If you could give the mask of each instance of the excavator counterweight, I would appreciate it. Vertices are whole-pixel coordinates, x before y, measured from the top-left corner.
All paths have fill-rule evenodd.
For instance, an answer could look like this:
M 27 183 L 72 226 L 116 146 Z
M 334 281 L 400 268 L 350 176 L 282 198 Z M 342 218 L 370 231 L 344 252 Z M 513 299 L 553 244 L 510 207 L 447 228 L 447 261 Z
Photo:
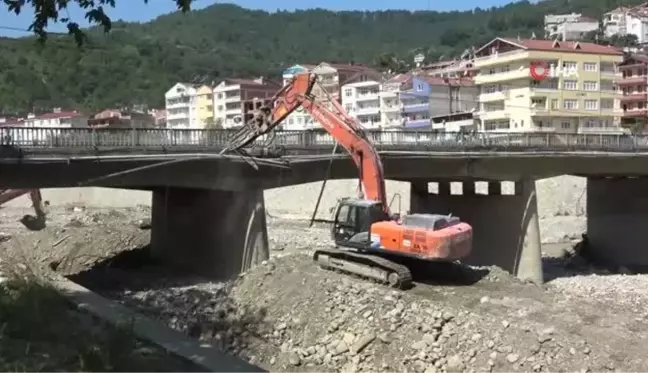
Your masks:
M 355 119 L 349 116 L 337 101 L 331 99 L 321 102 L 311 94 L 314 87 L 319 84 L 316 74 L 304 73 L 297 75 L 273 97 L 270 105 L 258 110 L 252 120 L 244 125 L 238 133 L 234 135 L 226 151 L 243 149 L 260 137 L 270 132 L 298 107 L 302 107 L 347 151 L 359 170 L 359 178 L 362 184 L 362 192 L 359 199 L 343 199 L 337 205 L 331 233 L 336 249 L 317 250 L 312 258 L 323 268 L 333 269 L 366 277 L 396 287 L 409 287 L 413 278 L 408 267 L 402 264 L 397 258 L 415 258 L 423 260 L 446 261 L 457 261 L 469 254 L 472 248 L 472 227 L 456 217 L 434 214 L 414 214 L 398 218 L 389 211 L 382 163 L 379 154 Z M 327 91 L 319 87 L 322 92 Z

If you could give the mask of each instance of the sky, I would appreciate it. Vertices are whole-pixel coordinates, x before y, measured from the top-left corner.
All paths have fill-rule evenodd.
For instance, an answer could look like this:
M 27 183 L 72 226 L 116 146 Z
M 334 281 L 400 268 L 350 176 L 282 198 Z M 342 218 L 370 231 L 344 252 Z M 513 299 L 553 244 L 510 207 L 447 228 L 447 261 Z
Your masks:
M 493 6 L 500 6 L 512 2 L 511 0 L 272 0 L 237 0 L 227 1 L 205 0 L 196 0 L 193 9 L 200 9 L 219 2 L 227 2 L 236 4 L 246 8 L 261 9 L 269 11 L 320 8 L 335 10 L 378 10 L 393 9 L 449 11 L 454 10 L 469 10 L 478 7 L 487 8 Z M 176 11 L 175 2 L 171 0 L 149 0 L 149 4 L 144 4 L 144 0 L 116 0 L 116 7 L 106 10 L 111 19 L 118 20 L 145 22 L 164 14 Z M 0 1 L 0 36 L 18 37 L 28 35 L 24 30 L 28 28 L 31 23 L 33 14 L 33 8 L 25 8 L 21 14 L 17 16 L 13 13 L 9 13 L 4 5 Z M 68 9 L 70 19 L 84 27 L 88 25 L 84 18 L 84 12 L 77 7 Z M 58 32 L 66 32 L 65 26 L 61 24 L 49 26 L 49 31 Z M 19 30 L 9 30 L 14 28 Z

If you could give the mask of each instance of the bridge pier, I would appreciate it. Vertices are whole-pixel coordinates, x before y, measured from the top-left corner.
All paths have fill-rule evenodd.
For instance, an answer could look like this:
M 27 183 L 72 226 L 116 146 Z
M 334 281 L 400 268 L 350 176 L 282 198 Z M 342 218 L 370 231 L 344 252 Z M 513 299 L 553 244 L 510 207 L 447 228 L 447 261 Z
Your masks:
M 153 191 L 151 244 L 153 256 L 174 265 L 201 275 L 219 278 L 231 278 L 248 269 L 269 257 L 269 250 L 263 190 L 226 191 L 201 189 L 166 188 Z
M 648 214 L 648 177 L 632 178 L 591 178 L 587 178 L 587 233 L 589 242 L 587 255 L 606 264 L 613 264 L 637 269 L 642 271 L 648 269 Z
M 470 224 L 473 228 L 473 252 L 462 262 L 473 265 L 496 265 L 521 278 L 539 284 L 543 282 L 540 233 L 535 183 L 532 179 L 515 183 L 515 193 L 511 195 L 502 194 L 501 182 L 488 182 L 488 194 L 476 194 L 474 181 L 462 182 L 462 194 L 452 196 L 449 182 L 439 182 L 437 193 L 429 193 L 427 182 L 411 182 L 411 213 L 428 213 L 451 214 Z

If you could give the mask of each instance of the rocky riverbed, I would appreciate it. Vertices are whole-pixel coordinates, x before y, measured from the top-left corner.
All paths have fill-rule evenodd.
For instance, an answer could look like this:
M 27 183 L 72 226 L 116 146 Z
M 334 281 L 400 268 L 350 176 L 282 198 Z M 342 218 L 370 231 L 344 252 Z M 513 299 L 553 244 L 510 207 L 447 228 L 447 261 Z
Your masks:
M 320 269 L 311 262 L 310 254 L 314 248 L 330 246 L 327 226 L 307 227 L 307 221 L 286 218 L 309 216 L 314 198 L 303 201 L 294 193 L 280 205 L 282 191 L 268 191 L 267 198 L 272 256 L 269 260 L 232 281 L 220 282 L 171 273 L 167 268 L 148 264 L 137 249 L 147 244 L 150 232 L 140 229 L 141 220 L 148 218 L 149 208 L 122 210 L 73 208 L 52 210 L 48 229 L 40 232 L 26 232 L 13 223 L 24 211 L 2 210 L 0 257 L 26 262 L 30 267 L 54 268 L 95 290 L 163 321 L 168 325 L 273 371 L 342 371 L 347 372 L 392 371 L 437 372 L 506 371 L 640 371 L 648 365 L 644 347 L 648 341 L 648 275 L 615 274 L 595 269 L 579 260 L 557 258 L 566 244 L 546 245 L 546 270 L 552 280 L 542 288 L 520 282 L 498 268 L 477 268 L 454 266 L 419 274 L 416 287 L 403 293 L 366 281 Z M 577 184 L 539 188 L 540 211 L 545 224 L 555 219 L 584 220 Z M 584 232 L 556 222 L 568 231 L 556 233 L 554 243 Z M 545 193 L 554 197 L 561 192 L 570 196 L 570 201 L 542 202 Z M 336 198 L 354 191 L 336 188 L 326 203 L 333 204 Z M 101 261 L 102 269 L 90 269 Z M 308 206 L 299 211 L 297 204 Z M 313 187 L 315 197 L 320 189 Z M 130 255 L 117 255 L 126 250 Z

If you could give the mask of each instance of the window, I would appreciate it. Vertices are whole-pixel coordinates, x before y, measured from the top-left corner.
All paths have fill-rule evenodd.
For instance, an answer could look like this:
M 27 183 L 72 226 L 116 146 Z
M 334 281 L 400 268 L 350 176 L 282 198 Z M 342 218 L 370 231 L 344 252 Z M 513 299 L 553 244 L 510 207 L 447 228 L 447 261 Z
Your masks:
M 218 99 L 222 99 L 223 98 L 223 94 L 222 93 L 218 93 L 217 97 Z
M 563 68 L 568 71 L 573 71 L 577 69 L 577 63 L 575 62 L 568 61 L 563 63 Z
M 570 129 L 571 127 L 571 123 L 568 121 L 562 121 L 561 124 L 561 128 L 564 129 Z
M 597 121 L 592 119 L 589 119 L 585 121 L 585 127 L 588 128 L 593 128 L 598 127 Z
M 585 110 L 597 110 L 598 108 L 598 100 L 585 100 L 584 102 L 584 106 Z
M 598 89 L 598 82 L 594 81 L 585 81 L 583 84 L 583 86 L 584 90 L 589 91 L 597 91 Z
M 423 91 L 423 84 L 417 84 L 416 89 L 418 91 Z
M 352 89 L 348 88 L 344 91 L 346 97 L 351 97 L 352 95 Z
M 557 99 L 552 99 L 551 102 L 551 109 L 559 109 L 559 100 Z
M 565 99 L 563 102 L 563 108 L 566 109 L 578 109 L 578 100 L 572 99 Z
M 223 105 L 219 105 L 217 109 L 219 110 L 217 111 L 223 111 Z
M 576 80 L 564 80 L 563 85 L 565 90 L 576 90 L 578 89 L 578 85 Z
M 587 63 L 583 63 L 583 70 L 589 72 L 596 72 L 598 67 L 598 65 L 597 63 L 585 62 Z
M 350 104 L 345 104 L 345 109 L 347 112 L 351 112 L 352 110 L 352 105 Z
M 614 107 L 614 99 L 601 99 L 600 105 L 601 107 L 601 109 L 613 109 Z

